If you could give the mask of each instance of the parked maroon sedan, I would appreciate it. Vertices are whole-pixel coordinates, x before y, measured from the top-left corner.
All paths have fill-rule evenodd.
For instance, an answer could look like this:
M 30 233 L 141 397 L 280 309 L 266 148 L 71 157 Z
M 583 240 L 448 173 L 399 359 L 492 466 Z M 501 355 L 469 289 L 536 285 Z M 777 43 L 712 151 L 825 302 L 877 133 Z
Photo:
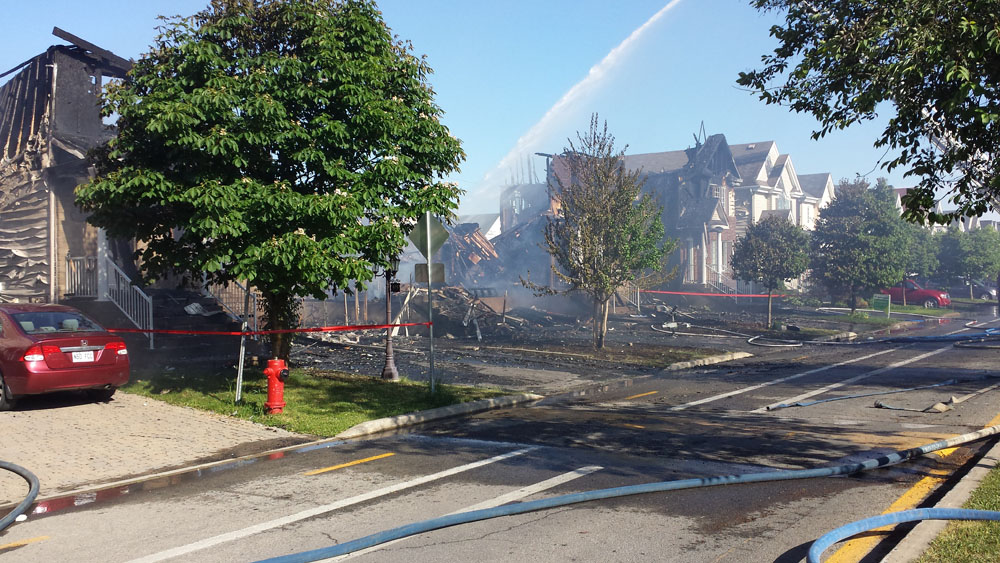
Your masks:
M 908 279 L 893 287 L 881 290 L 881 293 L 890 295 L 893 303 L 904 303 L 904 293 L 906 305 L 921 305 L 926 308 L 948 307 L 951 303 L 950 297 L 947 292 L 923 287 L 913 280 Z
M 113 335 L 75 309 L 67 306 L 51 304 L 0 304 L 0 410 L 9 410 L 19 396 L 37 394 L 63 390 L 85 390 L 94 400 L 107 401 L 129 378 L 129 360 L 125 342 L 119 337 Z

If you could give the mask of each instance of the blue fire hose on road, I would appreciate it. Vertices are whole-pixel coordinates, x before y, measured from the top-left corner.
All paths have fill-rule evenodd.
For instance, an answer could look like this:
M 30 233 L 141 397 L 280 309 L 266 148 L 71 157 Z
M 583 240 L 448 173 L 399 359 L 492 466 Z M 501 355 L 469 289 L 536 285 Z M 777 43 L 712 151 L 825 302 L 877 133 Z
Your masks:
M 29 484 L 29 492 L 25 499 L 20 503 L 8 514 L 0 519 L 0 531 L 5 529 L 27 511 L 39 493 L 40 485 L 36 476 L 28 470 L 12 463 L 0 461 L 0 469 L 8 470 L 23 477 Z
M 1000 512 L 993 511 L 949 508 L 927 508 L 901 511 L 881 515 L 857 521 L 828 532 L 813 543 L 808 553 L 807 563 L 820 563 L 822 553 L 834 543 L 863 532 L 889 525 L 926 520 L 1000 520 Z
M 1000 426 L 991 426 L 978 431 L 856 463 L 812 469 L 775 471 L 770 472 L 688 479 L 618 487 L 570 494 L 449 515 L 406 525 L 335 545 L 263 560 L 257 563 L 305 563 L 348 554 L 363 549 L 415 535 L 462 524 L 598 500 L 642 494 L 704 487 L 801 479 L 851 474 L 892 465 L 943 449 L 954 447 L 1000 433 Z

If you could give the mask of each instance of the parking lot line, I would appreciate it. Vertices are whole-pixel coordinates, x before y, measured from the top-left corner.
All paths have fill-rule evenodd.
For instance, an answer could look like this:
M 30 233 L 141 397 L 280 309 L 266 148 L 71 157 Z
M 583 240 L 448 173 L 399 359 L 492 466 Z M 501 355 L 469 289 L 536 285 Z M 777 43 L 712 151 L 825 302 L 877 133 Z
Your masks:
M 819 395 L 838 388 L 846 386 L 863 379 L 884 373 L 892 370 L 921 360 L 954 348 L 950 343 L 949 345 L 920 355 L 893 363 L 881 368 L 867 372 L 861 374 L 794 397 L 775 402 L 763 407 L 750 411 L 752 413 L 760 413 L 767 412 L 770 408 L 785 404 L 792 404 L 814 396 Z
M 888 349 L 864 356 L 830 365 L 824 366 L 789 376 L 742 388 L 710 397 L 671 407 L 669 410 L 674 411 L 681 411 L 693 406 L 715 401 L 756 390 L 764 387 L 781 383 L 810 375 L 852 363 L 864 360 L 880 355 L 899 350 L 900 348 Z
M 0 554 L 21 547 L 34 543 L 46 540 L 50 538 L 50 536 L 41 536 L 33 538 L 17 541 L 2 545 L 0 545 Z
M 431 482 L 528 453 L 539 447 L 528 447 L 452 468 L 341 500 L 268 521 L 159 552 L 134 560 L 129 563 L 151 563 L 158 562 L 250 536 L 344 508 Z
M 659 392 L 657 391 L 649 391 L 651 392 L 647 392 L 634 395 L 625 398 L 624 400 L 630 400 L 656 394 Z

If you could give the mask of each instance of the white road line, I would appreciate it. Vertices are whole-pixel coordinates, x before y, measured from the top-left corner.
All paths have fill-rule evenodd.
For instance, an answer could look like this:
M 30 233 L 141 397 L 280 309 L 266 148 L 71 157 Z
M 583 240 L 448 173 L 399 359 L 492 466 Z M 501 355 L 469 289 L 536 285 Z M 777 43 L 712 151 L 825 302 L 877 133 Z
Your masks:
M 951 345 L 904 360 L 900 361 L 878 369 L 868 372 L 859 375 L 791 398 L 776 402 L 761 408 L 750 411 L 752 413 L 760 413 L 765 412 L 770 408 L 778 405 L 795 403 L 803 400 L 850 384 L 863 379 L 884 373 L 893 369 L 904 366 L 931 356 L 953 349 Z
M 824 371 L 884 354 L 896 351 L 902 348 L 892 348 L 894 349 L 885 350 L 835 364 L 830 365 L 817 368 L 793 375 L 736 390 L 676 406 L 670 408 L 671 411 L 678 411 L 687 409 L 689 407 L 711 402 L 756 390 L 768 386 L 777 384 Z
M 444 478 L 534 451 L 539 447 L 529 447 L 456 467 L 331 503 L 227 533 L 208 538 L 186 545 L 159 552 L 132 561 L 129 563 L 152 563 L 184 555 L 224 543 L 247 537 L 273 529 L 330 512 L 346 507 Z
M 549 479 L 465 508 L 448 514 L 447 516 L 495 507 L 516 501 L 603 469 L 601 466 L 586 466 Z M 409 538 L 401 538 L 344 555 L 322 560 L 323 561 L 340 561 L 382 549 L 395 543 L 403 541 Z

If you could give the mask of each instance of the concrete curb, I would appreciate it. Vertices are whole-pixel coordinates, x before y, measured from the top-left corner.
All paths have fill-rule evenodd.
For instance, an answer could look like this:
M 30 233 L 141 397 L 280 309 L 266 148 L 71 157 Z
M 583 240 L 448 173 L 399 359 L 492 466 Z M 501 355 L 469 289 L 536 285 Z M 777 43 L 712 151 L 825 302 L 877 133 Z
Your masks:
M 504 408 L 541 400 L 545 396 L 529 393 L 494 398 L 468 402 L 412 413 L 367 421 L 354 426 L 336 435 L 335 439 L 351 439 L 441 419 L 467 414 L 472 414 L 498 408 Z
M 724 354 L 688 361 L 675 363 L 663 368 L 663 372 L 676 371 L 696 367 L 715 364 L 754 356 L 746 352 L 730 352 Z
M 945 520 L 926 520 L 919 523 L 882 559 L 880 563 L 907 563 L 920 557 L 927 549 L 932 541 L 947 527 L 950 522 Z M 1000 463 L 1000 442 L 998 442 L 980 459 L 967 475 L 962 478 L 934 507 L 938 508 L 961 508 L 988 473 Z

